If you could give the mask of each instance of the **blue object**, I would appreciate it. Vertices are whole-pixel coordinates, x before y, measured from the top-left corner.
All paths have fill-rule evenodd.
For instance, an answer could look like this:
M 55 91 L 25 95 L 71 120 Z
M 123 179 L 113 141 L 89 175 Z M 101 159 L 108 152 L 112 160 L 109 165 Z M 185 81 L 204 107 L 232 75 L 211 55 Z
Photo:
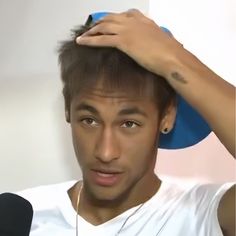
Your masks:
M 161 28 L 163 32 L 167 33 L 169 36 L 173 36 L 173 35 L 170 30 L 165 27 L 161 26 L 159 27 Z
M 159 148 L 168 149 L 180 149 L 195 145 L 206 137 L 210 134 L 211 130 L 209 126 L 206 122 L 195 109 L 188 104 L 180 95 L 177 95 L 177 112 L 175 124 L 173 129 L 167 134 L 160 134 Z M 95 23 L 103 17 L 109 14 L 109 12 L 97 12 L 90 15 L 86 23 L 90 25 Z M 170 30 L 165 27 L 159 27 L 169 35 L 173 36 Z
M 93 21 L 93 23 L 97 22 L 99 20 L 109 14 L 108 12 L 99 12 L 91 14 Z
M 195 145 L 206 137 L 210 134 L 211 130 L 209 126 L 206 122 L 195 109 L 191 106 L 179 95 L 177 95 L 177 112 L 175 124 L 173 129 L 167 134 L 160 134 L 159 147 L 165 149 L 179 149 L 184 148 Z

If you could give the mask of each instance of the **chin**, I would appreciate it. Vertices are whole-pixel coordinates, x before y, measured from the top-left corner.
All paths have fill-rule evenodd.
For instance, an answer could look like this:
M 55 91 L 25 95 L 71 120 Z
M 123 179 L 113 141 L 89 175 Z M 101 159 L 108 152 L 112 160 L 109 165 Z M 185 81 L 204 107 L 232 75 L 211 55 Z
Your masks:
M 108 187 L 95 185 L 94 184 L 92 185 L 87 185 L 86 190 L 87 188 L 88 194 L 89 194 L 92 201 L 96 204 L 101 205 L 106 204 L 106 206 L 109 206 L 114 204 L 116 205 L 121 202 L 124 200 L 122 199 L 127 199 L 127 191 L 119 185 L 117 186 Z
M 93 196 L 97 198 L 99 200 L 109 201 L 113 201 L 117 199 L 122 193 L 122 192 L 119 187 L 107 187 L 99 186 L 95 186 L 92 190 L 91 188 Z

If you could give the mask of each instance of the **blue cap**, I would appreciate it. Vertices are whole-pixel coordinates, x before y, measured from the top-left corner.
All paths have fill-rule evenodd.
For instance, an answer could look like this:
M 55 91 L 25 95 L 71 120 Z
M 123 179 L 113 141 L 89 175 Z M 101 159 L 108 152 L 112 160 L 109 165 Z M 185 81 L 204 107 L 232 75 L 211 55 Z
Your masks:
M 175 123 L 173 129 L 169 133 L 165 134 L 160 134 L 159 144 L 159 148 L 168 149 L 180 149 L 192 146 L 198 143 L 210 134 L 211 130 L 209 126 L 200 114 L 191 106 L 179 95 L 177 95 L 177 113 Z M 109 12 L 98 12 L 90 15 L 86 23 L 90 25 L 97 22 L 99 20 L 109 14 Z M 173 36 L 170 30 L 165 27 L 159 27 L 169 35 Z

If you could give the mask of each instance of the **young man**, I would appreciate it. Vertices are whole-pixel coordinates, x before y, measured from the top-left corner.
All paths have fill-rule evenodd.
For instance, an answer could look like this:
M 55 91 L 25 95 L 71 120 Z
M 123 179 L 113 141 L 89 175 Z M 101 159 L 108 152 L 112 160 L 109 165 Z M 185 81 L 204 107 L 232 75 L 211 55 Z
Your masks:
M 65 102 L 66 119 L 71 125 L 74 149 L 83 174 L 83 180 L 51 186 L 47 186 L 25 191 L 22 195 L 31 201 L 35 210 L 31 236 L 45 235 L 115 235 L 168 236 L 172 235 L 211 236 L 234 236 L 234 208 L 235 188 L 232 184 L 216 185 L 194 185 L 188 188 L 171 183 L 162 182 L 154 173 L 158 145 L 162 140 L 162 135 L 166 135 L 176 129 L 175 120 L 178 103 L 175 91 L 197 110 L 205 119 L 231 154 L 235 154 L 235 140 L 234 87 L 222 79 L 203 64 L 172 37 L 138 11 L 134 10 L 119 14 L 110 14 L 86 27 L 79 29 L 72 40 L 63 43 L 59 51 L 59 57 Z M 178 135 L 178 139 L 185 138 Z

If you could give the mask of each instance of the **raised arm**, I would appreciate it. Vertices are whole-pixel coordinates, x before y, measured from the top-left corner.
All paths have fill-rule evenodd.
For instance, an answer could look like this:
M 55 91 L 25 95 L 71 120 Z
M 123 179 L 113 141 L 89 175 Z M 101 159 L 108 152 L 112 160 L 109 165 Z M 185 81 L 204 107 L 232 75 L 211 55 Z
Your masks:
M 177 41 L 161 30 L 159 26 L 153 21 L 145 16 L 140 12 L 136 10 L 132 10 L 127 12 L 119 14 L 111 14 L 105 17 L 81 37 L 76 41 L 80 44 L 84 44 L 92 46 L 108 46 L 115 47 L 125 52 L 141 65 L 149 70 L 166 78 L 173 88 L 187 100 L 205 119 L 223 144 L 234 157 L 235 155 L 235 87 L 221 78 L 211 70 L 192 54 L 188 51 Z

